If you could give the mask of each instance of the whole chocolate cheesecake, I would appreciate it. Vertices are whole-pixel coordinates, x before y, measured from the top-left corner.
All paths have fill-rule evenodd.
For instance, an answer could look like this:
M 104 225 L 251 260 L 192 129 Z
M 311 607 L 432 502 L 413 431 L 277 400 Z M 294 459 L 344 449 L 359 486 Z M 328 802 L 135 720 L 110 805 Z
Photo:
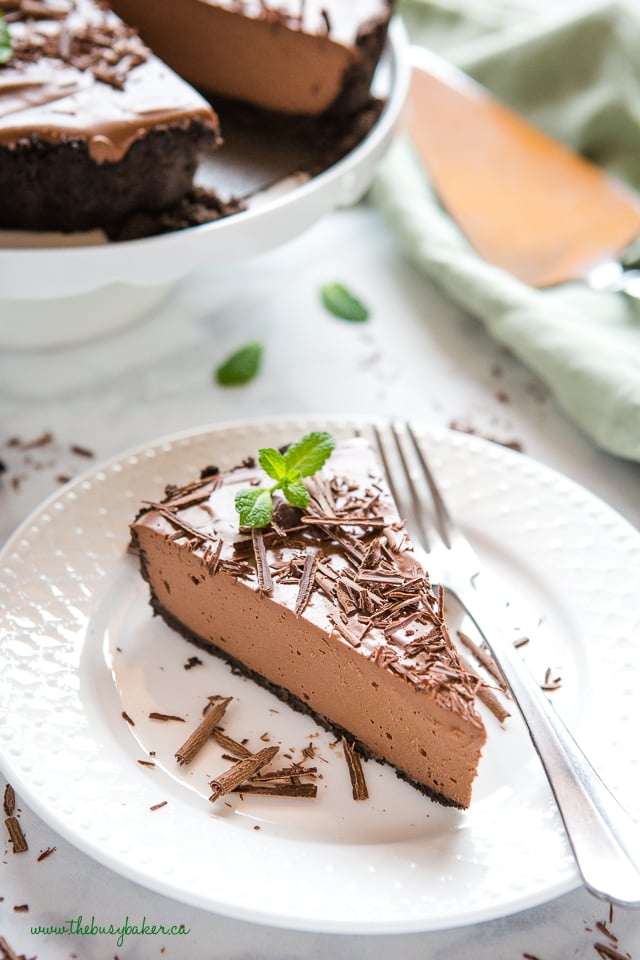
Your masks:
M 338 446 L 322 470 L 307 482 L 310 498 L 305 509 L 278 500 L 270 523 L 257 531 L 240 528 L 234 501 L 238 491 L 269 487 L 262 470 L 249 462 L 224 474 L 207 475 L 186 486 L 169 489 L 163 503 L 146 506 L 132 524 L 132 538 L 155 612 L 187 639 L 224 658 L 297 709 L 311 713 L 321 724 L 357 740 L 365 754 L 386 761 L 418 788 L 443 804 L 467 808 L 486 733 L 474 703 L 478 681 L 462 665 L 445 624 L 442 596 L 432 591 L 428 576 L 418 563 L 373 453 L 364 440 L 354 439 Z
M 201 158 L 222 142 L 214 98 L 231 99 L 272 114 L 304 118 L 355 116 L 367 103 L 371 78 L 383 46 L 391 10 L 391 0 L 305 0 L 299 3 L 265 0 L 167 0 L 0 0 L 1 27 L 8 29 L 11 51 L 0 65 L 0 229 L 74 231 L 101 228 L 111 237 L 135 236 L 139 223 L 143 234 L 205 222 L 240 208 L 233 198 L 221 202 L 214 186 L 205 192 L 194 188 L 194 176 Z

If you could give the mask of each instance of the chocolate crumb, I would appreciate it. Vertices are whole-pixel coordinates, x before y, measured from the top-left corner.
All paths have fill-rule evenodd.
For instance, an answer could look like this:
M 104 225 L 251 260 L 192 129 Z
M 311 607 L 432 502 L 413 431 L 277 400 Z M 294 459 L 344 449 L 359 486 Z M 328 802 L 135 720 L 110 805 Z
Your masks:
M 15 905 L 14 904 L 13 911 L 17 913 L 20 912 L 28 912 L 29 908 L 28 904 L 24 903 L 26 904 Z
M 52 442 L 53 438 L 53 434 L 49 431 L 43 431 L 42 433 L 33 439 L 28 441 L 17 441 L 17 443 L 11 445 L 16 445 L 23 451 L 25 451 L 42 447 Z
M 121 715 L 130 726 L 135 726 L 135 723 L 126 711 L 122 711 Z
M 204 664 L 200 658 L 196 656 L 191 656 L 184 665 L 184 670 L 189 670 L 196 666 Z
M 155 811 L 167 805 L 168 801 L 163 801 L 151 806 L 149 809 L 151 811 Z
M 87 448 L 77 444 L 72 444 L 69 449 L 73 453 L 78 456 L 90 459 L 96 457 L 93 451 Z
M 147 767 L 155 767 L 156 765 L 154 761 L 150 761 L 139 759 L 136 762 L 140 765 Z

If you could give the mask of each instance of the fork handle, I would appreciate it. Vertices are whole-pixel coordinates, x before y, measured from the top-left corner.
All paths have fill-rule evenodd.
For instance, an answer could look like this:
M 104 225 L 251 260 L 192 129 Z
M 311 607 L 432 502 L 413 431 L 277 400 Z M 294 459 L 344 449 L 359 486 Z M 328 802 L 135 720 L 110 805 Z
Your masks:
M 466 610 L 489 647 L 519 708 L 556 800 L 574 856 L 586 887 L 595 895 L 622 906 L 640 906 L 640 829 L 613 796 L 589 762 L 558 714 L 536 682 L 505 632 L 485 608 L 474 587 L 453 591 Z

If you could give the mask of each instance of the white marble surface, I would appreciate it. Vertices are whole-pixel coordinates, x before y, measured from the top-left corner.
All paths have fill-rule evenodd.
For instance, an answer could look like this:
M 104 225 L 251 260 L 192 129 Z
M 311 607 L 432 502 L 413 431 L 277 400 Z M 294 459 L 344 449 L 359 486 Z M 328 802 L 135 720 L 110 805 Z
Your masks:
M 633 524 L 640 528 L 640 466 L 620 461 L 596 449 L 563 415 L 530 372 L 488 339 L 479 324 L 449 302 L 402 258 L 394 239 L 375 211 L 364 206 L 330 215 L 301 238 L 269 254 L 232 267 L 205 267 L 180 284 L 152 315 L 108 338 L 53 350 L 4 351 L 0 357 L 0 458 L 8 469 L 0 477 L 0 540 L 4 540 L 42 499 L 59 488 L 61 476 L 73 476 L 114 454 L 168 433 L 197 426 L 264 415 L 309 413 L 409 415 L 431 424 L 464 426 L 501 441 L 519 441 L 527 455 L 564 473 L 608 502 Z M 18 798 L 30 852 L 15 856 L 5 839 L 0 871 L 0 933 L 16 953 L 45 960 L 166 957 L 178 960 L 289 960 L 398 957 L 408 960 L 518 960 L 528 954 L 542 960 L 598 959 L 596 943 L 615 944 L 596 924 L 603 923 L 616 937 L 621 956 L 640 956 L 640 913 L 610 907 L 580 890 L 526 913 L 454 931 L 381 937 L 323 935 L 259 927 L 190 908 L 149 892 L 94 863 L 53 832 Z M 31 934 L 37 924 L 62 923 L 79 915 L 105 923 L 142 922 L 186 925 L 190 933 L 174 937 L 130 937 L 120 946 L 113 937 Z M 221 389 L 212 380 L 213 369 L 231 350 L 255 338 L 265 342 L 264 366 L 254 382 L 242 388 Z M 342 281 L 371 306 L 371 320 L 363 325 L 348 324 L 327 314 L 318 298 L 321 283 Z M 48 443 L 25 450 L 43 431 L 52 433 Z M 56 852 L 38 864 L 37 853 L 54 845 Z M 93 452 L 91 460 L 71 450 L 74 445 Z M 28 903 L 28 913 L 13 910 Z

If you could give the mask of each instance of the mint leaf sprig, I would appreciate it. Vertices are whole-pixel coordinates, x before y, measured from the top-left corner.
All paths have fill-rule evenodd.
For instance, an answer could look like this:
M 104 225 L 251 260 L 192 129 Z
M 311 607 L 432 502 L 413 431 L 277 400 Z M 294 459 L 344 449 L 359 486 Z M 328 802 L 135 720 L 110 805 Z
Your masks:
M 0 65 L 7 63 L 12 55 L 12 41 L 7 24 L 6 23 L 1 12 L 0 13 Z
M 279 489 L 289 503 L 300 508 L 305 508 L 309 502 L 309 493 L 301 478 L 315 474 L 324 464 L 335 447 L 335 439 L 326 432 L 315 431 L 306 435 L 300 440 L 288 447 L 284 454 L 273 448 L 263 448 L 259 450 L 258 458 L 261 467 L 268 476 L 276 481 L 271 487 L 243 489 L 235 495 L 235 508 L 239 515 L 240 526 L 259 528 L 266 526 L 271 520 L 273 512 L 273 494 Z

